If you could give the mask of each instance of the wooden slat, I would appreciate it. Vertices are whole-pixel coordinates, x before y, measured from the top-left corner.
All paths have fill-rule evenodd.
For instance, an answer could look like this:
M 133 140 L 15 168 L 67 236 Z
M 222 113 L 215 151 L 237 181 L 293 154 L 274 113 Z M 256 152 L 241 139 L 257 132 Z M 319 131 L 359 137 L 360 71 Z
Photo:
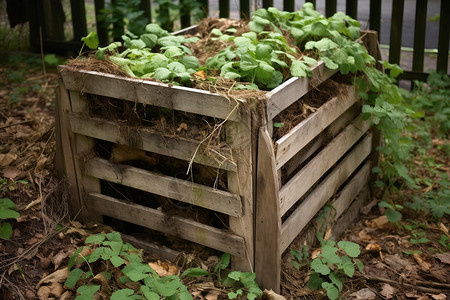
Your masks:
M 192 0 L 181 0 L 180 3 L 181 6 L 182 4 L 180 11 L 180 17 L 181 27 L 184 28 L 189 27 L 191 24 L 191 13 L 190 9 L 189 4 L 191 1 Z
M 399 64 L 400 62 L 401 49 L 402 31 L 403 22 L 404 4 L 404 0 L 393 0 L 392 5 L 391 29 L 390 34 L 389 58 L 389 62 L 392 63 Z
M 273 0 L 262 0 L 263 9 L 264 8 L 273 7 Z
M 205 91 L 189 88 L 176 86 L 145 80 L 134 78 L 127 78 L 114 75 L 91 71 L 79 70 L 75 71 L 65 66 L 60 66 L 59 69 L 65 85 L 70 90 L 79 91 L 83 93 L 88 93 L 162 107 L 224 119 L 228 118 L 229 120 L 238 121 L 239 117 L 236 111 L 230 115 L 238 103 L 232 102 L 222 96 Z
M 327 18 L 332 16 L 336 13 L 337 9 L 337 0 L 325 0 L 325 15 Z
M 87 27 L 86 18 L 85 1 L 83 0 L 72 0 L 70 1 L 71 7 L 72 20 L 73 26 L 74 40 L 79 40 L 87 35 Z
M 448 63 L 449 42 L 450 28 L 450 1 L 446 0 L 441 0 L 440 16 L 439 29 L 438 48 L 437 69 L 438 72 L 447 73 Z
M 204 14 L 204 17 L 209 17 L 209 0 L 199 0 L 199 1 L 201 4 L 202 9 Z
M 310 84 L 317 85 L 328 79 L 330 77 L 338 71 L 336 70 L 331 70 L 325 67 L 324 63 L 321 60 L 316 66 L 312 68 L 312 78 L 304 78 L 294 77 L 288 80 L 281 85 L 266 94 L 269 98 L 267 105 L 267 117 L 268 121 L 272 120 L 277 115 L 304 95 L 310 90 Z
M 295 9 L 295 1 L 293 0 L 283 0 L 283 9 L 284 11 L 288 11 L 293 12 Z
M 100 21 L 99 15 L 100 17 L 101 12 L 105 7 L 105 0 L 94 0 L 95 10 L 96 27 L 97 33 L 99 40 L 100 46 L 104 46 L 104 45 L 108 44 L 109 40 L 108 31 L 104 23 L 105 22 Z
M 339 218 L 350 205 L 353 200 L 367 183 L 369 179 L 371 171 L 371 163 L 369 160 L 353 177 L 350 182 L 347 183 L 340 193 L 338 197 L 331 202 L 332 207 L 335 209 L 335 219 Z
M 382 1 L 380 0 L 370 0 L 370 7 L 369 26 L 370 30 L 373 30 L 379 33 L 380 31 L 381 25 L 380 27 L 381 21 L 381 13 Z M 378 33 L 378 40 L 380 36 Z
M 287 183 L 280 189 L 280 206 L 281 214 L 284 215 L 292 206 L 300 198 L 330 169 L 358 140 L 370 128 L 370 121 L 364 121 L 360 118 L 358 118 L 348 126 L 319 153 Z
M 422 72 L 424 65 L 424 56 L 425 40 L 426 26 L 427 8 L 427 4 L 428 0 L 416 0 L 416 12 L 415 16 L 414 37 L 414 46 L 413 59 L 412 70 Z
M 284 251 L 295 238 L 330 198 L 354 171 L 364 160 L 370 153 L 371 149 L 371 135 L 369 134 L 361 141 L 339 165 L 327 176 L 325 180 L 318 185 L 311 194 L 309 194 L 306 198 L 296 209 L 282 225 L 281 244 L 281 250 Z
M 197 29 L 198 25 L 193 25 L 188 27 L 187 27 L 172 33 L 174 35 L 187 35 L 192 34 L 193 36 L 196 32 L 197 34 Z
M 147 19 L 147 23 L 152 23 L 152 19 L 151 4 L 151 0 L 141 0 L 139 5 L 140 11 L 141 9 L 144 13 L 143 16 Z
M 228 192 L 214 189 L 209 187 L 194 183 L 188 180 L 183 180 L 168 176 L 125 165 L 115 164 L 103 159 L 97 158 L 92 158 L 86 164 L 84 170 L 87 175 L 145 191 L 201 207 L 233 216 L 242 216 L 242 204 L 239 196 Z
M 181 159 L 187 161 L 191 160 L 200 142 L 182 138 L 166 137 L 156 132 L 152 132 L 141 127 L 139 131 L 141 142 L 137 145 L 130 145 L 128 139 L 121 134 L 120 125 L 114 122 L 102 119 L 83 116 L 79 114 L 71 114 L 70 118 L 72 129 L 76 133 L 99 139 L 105 140 L 111 142 L 132 146 L 147 151 Z M 200 149 L 195 156 L 193 160 L 194 162 L 234 172 L 238 169 L 235 164 L 227 160 L 225 161 L 216 152 L 205 153 Z
M 230 14 L 230 0 L 219 0 L 219 17 L 222 18 L 229 18 Z
M 275 142 L 276 162 L 277 169 L 281 168 L 281 167 L 299 151 L 318 135 L 356 102 L 357 100 L 353 86 L 349 86 L 346 93 L 341 97 L 336 97 L 330 100 L 319 108 L 314 114 L 312 114 L 296 126 L 287 134 Z
M 191 241 L 211 248 L 237 256 L 244 256 L 244 240 L 240 237 L 219 229 L 190 220 L 175 216 L 170 215 L 161 211 L 133 203 L 119 200 L 111 197 L 96 193 L 89 193 L 90 206 L 100 214 L 142 226 Z
M 358 0 L 346 0 L 346 14 L 353 18 L 353 19 L 357 19 L 358 11 Z
M 153 255 L 157 257 L 161 257 L 169 261 L 174 262 L 180 254 L 180 252 L 166 247 L 164 246 L 155 244 L 144 240 L 144 239 L 125 234 L 121 232 L 122 240 L 131 244 L 135 247 L 139 249 L 143 249 L 146 255 Z
M 271 289 L 278 293 L 280 289 L 281 255 L 280 247 L 281 221 L 280 208 L 276 200 L 279 196 L 278 178 L 274 161 L 274 155 L 272 145 L 272 141 L 266 127 L 260 129 L 259 135 L 257 177 L 256 213 L 255 236 L 255 249 L 257 249 L 255 256 L 255 270 L 259 285 L 267 289 Z
M 250 13 L 250 0 L 241 0 L 239 1 L 240 5 L 240 19 L 248 20 L 251 16 Z

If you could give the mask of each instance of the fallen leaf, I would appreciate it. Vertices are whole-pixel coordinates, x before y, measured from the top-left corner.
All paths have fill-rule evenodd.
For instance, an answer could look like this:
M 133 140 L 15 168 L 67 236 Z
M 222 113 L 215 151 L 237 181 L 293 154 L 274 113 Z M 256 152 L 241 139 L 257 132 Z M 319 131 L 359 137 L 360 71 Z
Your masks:
M 28 299 L 34 299 L 36 295 L 35 292 L 34 292 L 31 290 L 27 290 L 25 294 L 25 297 Z
M 360 299 L 366 299 L 364 300 L 374 299 L 376 298 L 376 294 L 371 290 L 368 288 L 364 288 L 360 290 L 349 295 L 359 300 Z
M 375 228 L 381 228 L 379 229 L 386 227 L 387 224 L 389 224 L 389 221 L 385 215 L 383 215 L 371 221 L 372 227 Z
M 43 156 L 41 156 L 38 161 L 34 170 L 35 172 L 36 173 L 37 173 L 43 169 L 44 165 L 47 160 L 47 157 Z
M 65 291 L 61 283 L 55 282 L 51 282 L 53 283 L 49 286 L 43 286 L 39 289 L 37 293 L 39 298 L 42 299 L 48 299 L 52 297 L 60 298 L 61 296 L 64 292 Z
M 10 165 L 13 161 L 17 159 L 17 155 L 15 154 L 8 153 L 6 154 L 0 154 L 0 166 L 5 167 Z
M 387 283 L 382 285 L 382 289 L 380 293 L 382 295 L 387 299 L 392 299 L 396 292 L 396 289 Z
M 100 273 L 98 273 L 93 279 L 93 280 L 96 284 L 100 284 L 101 285 L 101 289 L 100 290 L 105 292 L 106 291 L 109 289 L 109 281 Z
M 266 288 L 263 292 L 262 298 L 264 299 L 273 300 L 286 300 L 286 298 L 276 293 L 272 290 L 267 290 Z
M 419 297 L 418 296 L 417 300 L 430 300 L 431 298 L 426 295 L 423 295 Z
M 47 283 L 58 282 L 60 283 L 65 282 L 68 277 L 70 273 L 70 271 L 68 268 L 65 268 L 58 270 L 40 280 L 38 284 L 36 285 L 36 289 L 40 287 L 42 284 Z
M 17 264 L 13 264 L 13 266 L 12 264 L 8 270 L 8 275 L 11 275 L 14 271 L 18 270 Z
M 18 168 L 11 166 L 7 166 L 3 168 L 3 176 L 4 178 L 13 179 L 17 177 L 21 172 Z
M 313 250 L 311 254 L 311 260 L 313 260 L 318 257 L 319 253 L 320 255 L 322 250 L 320 249 L 322 248 L 318 248 L 314 250 Z
M 53 260 L 51 260 L 55 267 L 54 270 L 58 269 L 62 262 L 68 255 L 64 250 L 60 250 L 52 259 Z
M 39 195 L 38 199 L 34 200 L 28 204 L 25 208 L 25 210 L 27 210 L 36 205 L 41 203 L 42 201 L 42 197 L 40 196 Z
M 200 71 L 198 71 L 194 73 L 194 76 L 199 79 L 207 79 L 207 77 L 206 73 L 202 70 Z
M 84 237 L 89 235 L 84 229 L 71 227 L 72 228 L 70 228 L 66 231 L 66 235 L 68 234 L 77 233 L 82 237 Z
M 442 300 L 447 299 L 447 296 L 443 293 L 441 293 L 437 295 L 432 295 L 430 294 L 433 299 L 438 300 Z
M 61 295 L 61 296 L 59 300 L 66 300 L 73 299 L 73 293 L 71 291 L 67 290 Z
M 158 260 L 156 263 L 148 263 L 148 264 L 160 277 L 164 277 L 173 275 L 177 275 L 179 271 L 179 268 L 174 265 Z
M 389 266 L 395 270 L 400 272 L 408 266 L 411 263 L 407 260 L 403 259 L 397 254 L 393 255 L 386 255 L 384 259 L 384 260 Z
M 416 261 L 419 265 L 422 270 L 426 272 L 430 270 L 431 264 L 423 260 L 419 253 L 413 253 L 413 256 Z
M 206 300 L 217 300 L 219 295 L 222 293 L 220 292 L 222 291 L 218 290 L 213 289 L 215 290 L 210 290 L 206 296 L 205 297 Z
M 358 234 L 360 240 L 363 241 L 368 241 L 373 240 L 373 237 L 368 234 L 365 230 L 361 230 Z
M 449 231 L 447 227 L 441 222 L 440 224 L 439 222 L 439 229 L 445 233 L 448 237 L 450 237 L 449 235 Z
M 37 292 L 38 297 L 42 300 L 51 298 L 50 297 L 50 293 L 51 291 L 49 287 L 47 286 L 42 286 Z
M 446 264 L 450 264 L 450 252 L 445 252 L 447 253 L 442 253 L 442 254 L 440 253 L 435 255 L 442 263 Z
M 187 131 L 188 129 L 188 128 L 187 124 L 183 122 L 183 123 L 180 124 L 176 131 L 179 132 L 181 132 L 183 130 Z

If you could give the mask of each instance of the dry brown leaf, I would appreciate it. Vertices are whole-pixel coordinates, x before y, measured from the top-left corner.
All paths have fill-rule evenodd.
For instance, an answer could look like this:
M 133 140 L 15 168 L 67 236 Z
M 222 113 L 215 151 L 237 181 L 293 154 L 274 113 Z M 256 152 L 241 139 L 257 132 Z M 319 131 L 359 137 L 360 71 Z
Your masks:
M 36 296 L 35 292 L 34 292 L 31 290 L 27 290 L 25 294 L 25 297 L 28 299 L 34 299 Z
M 205 297 L 206 300 L 217 300 L 219 296 L 222 293 L 220 292 L 222 291 L 218 290 L 213 289 L 215 290 L 210 290 L 206 296 Z
M 286 298 L 276 293 L 272 290 L 267 290 L 266 288 L 263 292 L 262 298 L 264 299 L 273 300 L 286 300 Z
M 373 240 L 373 237 L 368 234 L 365 230 L 361 230 L 358 234 L 360 240 L 363 241 L 368 241 Z
M 103 292 L 106 292 L 109 288 L 109 281 L 100 273 L 98 273 L 93 279 L 93 280 L 96 284 L 100 284 L 101 285 L 101 289 L 99 289 Z
M 21 172 L 18 168 L 11 166 L 7 166 L 3 168 L 3 176 L 4 178 L 13 179 L 17 177 Z
M 88 236 L 90 234 L 86 232 L 86 230 L 80 228 L 76 228 L 72 227 L 70 228 L 66 231 L 66 235 L 68 234 L 77 233 L 82 237 Z
M 376 299 L 376 294 L 368 288 L 364 288 L 360 290 L 349 295 L 359 300 L 366 299 L 364 300 Z
M 17 155 L 15 154 L 8 153 L 6 154 L 0 154 L 0 166 L 5 167 L 10 165 L 13 161 L 17 159 Z
M 382 229 L 382 228 L 386 227 L 387 224 L 389 224 L 389 221 L 385 215 L 384 215 L 375 219 L 370 222 L 372 228 L 378 228 Z
M 176 266 L 165 262 L 161 262 L 159 259 L 156 263 L 148 263 L 148 264 L 160 277 L 164 277 L 173 275 L 177 275 L 179 271 L 179 268 Z
M 183 122 L 183 123 L 180 124 L 176 131 L 179 132 L 181 132 L 183 130 L 187 131 L 188 129 L 188 128 L 187 124 Z
M 27 210 L 31 208 L 36 205 L 40 204 L 42 201 L 42 197 L 40 196 L 39 195 L 38 199 L 34 200 L 28 204 L 25 208 L 25 210 Z
M 442 263 L 446 264 L 450 264 L 450 252 L 445 252 L 447 253 L 442 253 L 442 254 L 440 253 L 435 255 Z
M 68 255 L 64 250 L 60 250 L 52 259 L 53 260 L 51 260 L 55 267 L 54 268 L 55 270 L 58 269 L 62 262 Z
M 423 260 L 419 253 L 413 253 L 413 256 L 416 261 L 419 265 L 422 270 L 425 271 L 429 271 L 431 264 Z
M 449 231 L 447 227 L 441 222 L 440 224 L 439 222 L 439 229 L 445 233 L 443 234 L 445 234 L 449 237 L 450 237 L 449 235 Z
M 322 250 L 321 248 L 316 248 L 318 249 L 313 250 L 311 254 L 311 260 L 313 260 L 318 257 L 319 253 L 320 255 Z
M 13 266 L 12 264 L 8 270 L 8 275 L 11 275 L 14 271 L 18 270 L 17 264 L 13 264 Z
M 65 268 L 58 270 L 40 280 L 38 284 L 37 283 L 36 288 L 39 288 L 41 285 L 45 283 L 58 282 L 60 283 L 65 282 L 68 277 L 70 273 L 70 271 L 68 268 Z
M 51 293 L 50 287 L 46 286 L 42 286 L 37 292 L 38 297 L 42 300 L 49 299 L 50 297 L 50 291 Z
M 447 299 L 447 296 L 443 293 L 439 293 L 441 294 L 435 295 L 430 294 L 433 299 L 438 300 L 443 300 Z
M 203 80 L 207 79 L 207 77 L 206 73 L 202 70 L 200 71 L 198 71 L 194 73 L 194 76 L 198 79 L 203 79 Z
M 419 297 L 417 297 L 417 300 L 430 300 L 431 298 L 427 295 L 423 295 Z
M 382 289 L 380 293 L 382 295 L 387 299 L 392 299 L 395 294 L 397 290 L 393 287 L 387 283 L 382 285 Z
M 59 300 L 66 300 L 73 299 L 73 293 L 71 291 L 67 290 L 61 295 L 61 296 Z
M 407 267 L 410 263 L 409 261 L 401 258 L 398 254 L 393 254 L 395 255 L 386 255 L 384 259 L 385 263 L 395 270 L 400 272 Z
M 44 166 L 46 161 L 48 160 L 47 157 L 43 156 L 40 156 L 35 168 L 34 171 L 36 173 L 42 170 Z

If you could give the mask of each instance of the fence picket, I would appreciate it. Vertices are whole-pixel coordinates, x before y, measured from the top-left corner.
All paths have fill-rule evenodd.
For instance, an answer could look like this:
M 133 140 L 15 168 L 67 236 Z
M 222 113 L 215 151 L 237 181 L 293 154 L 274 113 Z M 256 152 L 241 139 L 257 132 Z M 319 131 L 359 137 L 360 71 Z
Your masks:
M 262 0 L 262 4 L 263 8 L 273 7 L 273 0 Z
M 412 71 L 418 71 L 422 72 L 424 67 L 424 56 L 425 40 L 426 24 L 427 4 L 427 0 L 417 0 L 416 3 L 415 26 L 414 29 L 414 46 Z
M 230 1 L 228 0 L 219 0 L 219 17 L 222 18 L 229 18 L 230 14 Z
M 330 17 L 334 15 L 335 12 L 336 14 L 337 8 L 337 0 L 326 0 L 325 5 L 325 13 L 326 17 Z
M 105 8 L 105 1 L 103 0 L 95 0 L 94 3 L 95 11 L 96 27 L 97 33 L 99 40 L 100 46 L 105 46 L 109 41 L 108 33 L 107 29 L 104 24 L 100 19 L 101 10 Z
M 356 0 L 346 0 L 346 14 L 353 18 L 353 19 L 357 19 L 358 9 L 358 1 Z
M 74 40 L 78 41 L 83 37 L 87 35 L 87 27 L 86 18 L 85 1 L 83 0 L 70 0 L 71 8 L 73 26 Z
M 189 6 L 190 1 L 188 0 L 183 0 L 181 1 L 180 2 L 180 17 L 181 27 L 184 28 L 189 27 L 191 22 L 190 23 L 191 16 L 191 12 Z
M 374 30 L 375 31 L 380 32 L 381 16 L 381 0 L 371 0 L 370 3 L 370 7 L 369 26 L 370 30 Z M 378 39 L 380 39 L 380 34 L 378 34 Z
M 250 0 L 240 0 L 240 18 L 248 20 L 250 17 Z
M 295 9 L 295 1 L 293 0 L 283 0 L 283 10 L 285 11 L 289 11 L 293 12 Z
M 438 48 L 437 71 L 445 73 L 447 72 L 448 64 L 449 40 L 450 20 L 449 21 L 450 15 L 450 1 L 446 0 L 441 0 L 440 17 L 439 33 Z
M 399 64 L 400 60 L 401 49 L 402 31 L 403 18 L 404 6 L 404 0 L 393 0 L 392 5 L 391 29 L 390 37 L 389 58 L 389 62 L 392 63 Z

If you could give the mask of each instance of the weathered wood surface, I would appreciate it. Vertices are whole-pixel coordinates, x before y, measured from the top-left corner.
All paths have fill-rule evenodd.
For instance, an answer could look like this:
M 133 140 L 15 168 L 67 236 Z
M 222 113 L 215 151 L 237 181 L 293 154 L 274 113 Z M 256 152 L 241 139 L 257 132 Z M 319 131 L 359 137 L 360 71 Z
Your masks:
M 96 193 L 89 193 L 90 208 L 94 209 L 100 214 L 139 225 L 171 235 L 178 237 L 221 251 L 240 257 L 245 256 L 245 247 L 243 238 L 226 232 L 222 230 L 190 220 L 168 214 L 157 210 L 133 203 L 119 200 L 111 197 Z
M 319 108 L 314 114 L 312 114 L 296 126 L 287 134 L 275 142 L 276 162 L 277 168 L 280 168 L 300 150 L 319 134 L 334 121 L 352 106 L 357 100 L 353 86 L 347 86 L 347 93 L 342 97 L 336 97 L 330 100 Z
M 130 243 L 135 247 L 139 249 L 143 249 L 146 254 L 154 255 L 157 257 L 161 257 L 169 261 L 174 262 L 180 254 L 178 251 L 159 245 L 146 241 L 144 239 L 121 233 L 121 236 L 124 241 Z
M 78 114 L 70 114 L 70 120 L 73 131 L 79 134 L 116 143 L 133 146 L 139 149 L 181 159 L 186 161 L 190 161 L 194 155 L 200 142 L 179 137 L 171 137 L 163 136 L 159 133 L 148 130 L 144 128 L 135 129 L 140 138 L 138 145 L 130 145 L 129 139 L 122 134 L 121 127 L 118 123 L 98 118 L 93 118 Z M 230 171 L 237 171 L 236 164 L 225 158 L 230 154 L 222 154 L 217 151 L 210 151 L 207 153 L 201 148 L 193 159 L 194 162 Z
M 224 119 L 236 121 L 240 121 L 240 109 L 235 107 L 239 104 L 220 95 L 197 89 L 170 85 L 136 78 L 128 78 L 99 72 L 83 70 L 74 70 L 64 66 L 60 66 L 59 70 L 67 89 L 87 93 L 125 100 L 134 102 L 162 107 Z
M 337 70 L 331 70 L 325 67 L 325 65 L 321 60 L 316 66 L 312 68 L 312 77 L 308 78 L 294 77 L 288 80 L 276 88 L 266 94 L 269 99 L 267 103 L 267 121 L 271 120 L 277 115 L 307 93 L 310 89 L 311 85 L 315 86 L 323 82 L 336 73 Z
M 237 162 L 237 172 L 228 172 L 227 176 L 228 184 L 228 189 L 231 193 L 240 195 L 243 207 L 243 215 L 239 217 L 230 216 L 229 221 L 230 229 L 236 234 L 243 237 L 245 241 L 245 255 L 240 257 L 232 257 L 231 263 L 233 268 L 245 271 L 254 271 L 254 199 L 253 195 L 252 152 L 251 146 L 252 140 L 251 125 L 251 113 L 243 114 L 241 122 L 227 122 L 226 127 L 227 144 L 233 149 L 233 156 Z
M 97 158 L 93 158 L 87 162 L 84 169 L 87 175 L 127 186 L 173 199 L 233 216 L 237 217 L 242 216 L 242 206 L 240 196 L 224 191 L 217 190 L 200 184 L 194 183 L 188 180 L 184 180 L 156 173 L 125 165 L 115 164 L 103 159 Z
M 360 118 L 358 118 L 349 125 L 321 151 L 287 183 L 280 189 L 280 206 L 281 214 L 284 215 L 292 206 L 300 198 L 334 165 L 364 134 L 369 129 L 370 125 L 370 121 L 364 121 Z
M 282 225 L 281 234 L 281 248 L 283 252 L 295 238 L 330 198 L 370 153 L 371 149 L 371 141 L 372 137 L 369 133 L 345 158 L 342 162 L 338 164 L 332 172 L 317 186 L 295 210 Z M 339 159 L 342 155 L 338 155 Z
M 278 293 L 280 289 L 281 273 L 281 251 L 280 247 L 281 229 L 281 221 L 280 208 L 277 200 L 279 196 L 278 176 L 275 164 L 272 141 L 266 127 L 260 128 L 259 138 L 257 168 L 256 221 L 255 230 L 255 247 L 256 251 L 255 258 L 255 270 L 257 277 L 258 283 L 266 289 L 271 289 Z

